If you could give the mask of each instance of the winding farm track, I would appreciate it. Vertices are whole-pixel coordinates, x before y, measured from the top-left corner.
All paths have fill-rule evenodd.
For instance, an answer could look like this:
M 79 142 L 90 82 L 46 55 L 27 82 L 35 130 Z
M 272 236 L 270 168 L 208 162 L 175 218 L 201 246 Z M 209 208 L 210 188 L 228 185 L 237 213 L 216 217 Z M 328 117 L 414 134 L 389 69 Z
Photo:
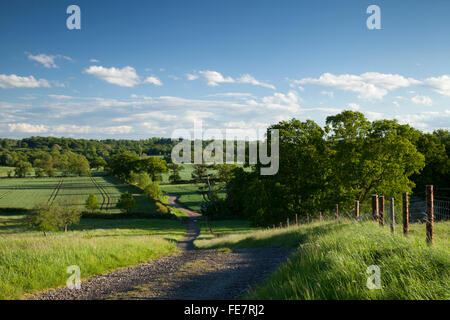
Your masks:
M 61 178 L 57 185 L 53 190 L 48 200 L 48 202 L 51 206 L 55 200 L 63 183 L 64 179 L 62 178 Z
M 99 191 L 102 197 L 102 203 L 100 207 L 100 210 L 104 209 L 108 210 L 110 208 L 111 200 L 111 199 L 108 193 L 104 188 L 104 187 L 99 184 L 94 178 L 91 174 L 90 177 L 92 182 L 96 187 Z
M 182 253 L 165 257 L 135 266 L 124 268 L 108 273 L 90 278 L 82 282 L 80 289 L 61 288 L 48 291 L 38 296 L 29 297 L 31 299 L 54 300 L 64 299 L 69 300 L 92 300 L 115 299 L 137 300 L 148 299 L 184 299 L 203 300 L 237 299 L 249 289 L 260 283 L 278 267 L 282 262 L 286 261 L 291 252 L 287 249 L 275 247 L 254 248 L 234 250 L 230 252 L 217 250 L 196 250 L 193 243 L 199 234 L 197 220 L 200 215 L 196 212 L 182 207 L 177 203 L 176 198 L 171 196 L 169 200 L 169 204 L 182 210 L 188 214 L 186 237 L 177 243 Z

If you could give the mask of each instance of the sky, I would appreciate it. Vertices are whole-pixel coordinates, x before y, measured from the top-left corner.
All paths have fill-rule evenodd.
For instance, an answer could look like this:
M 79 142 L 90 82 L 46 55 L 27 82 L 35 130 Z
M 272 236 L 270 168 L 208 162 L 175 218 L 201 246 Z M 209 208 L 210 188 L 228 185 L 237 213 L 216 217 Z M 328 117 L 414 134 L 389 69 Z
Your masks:
M 450 127 L 450 2 L 445 0 L 425 1 L 369 1 L 357 0 L 333 1 L 268 0 L 90 1 L 42 0 L 38 1 L 4 0 L 0 2 L 0 137 L 59 136 L 96 139 L 145 139 L 151 137 L 172 137 L 178 129 L 192 130 L 195 122 L 202 121 L 203 129 L 234 130 L 244 136 L 256 128 L 263 129 L 280 121 L 295 118 L 302 120 L 311 119 L 323 127 L 326 117 L 347 110 L 361 111 L 369 120 L 394 119 L 426 132 Z M 66 12 L 70 4 L 80 7 L 81 29 L 68 29 L 66 21 L 71 15 Z M 380 7 L 381 29 L 368 29 L 366 21 L 373 14 L 366 11 L 371 4 Z

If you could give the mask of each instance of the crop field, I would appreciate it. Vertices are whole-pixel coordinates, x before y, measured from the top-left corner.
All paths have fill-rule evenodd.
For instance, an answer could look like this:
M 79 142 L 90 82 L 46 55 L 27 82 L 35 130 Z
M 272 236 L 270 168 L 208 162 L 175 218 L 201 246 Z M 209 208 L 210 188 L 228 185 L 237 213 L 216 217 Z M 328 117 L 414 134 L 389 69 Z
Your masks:
M 133 194 L 135 198 L 137 206 L 134 212 L 154 212 L 154 203 L 143 196 L 138 188 L 125 184 L 114 178 L 106 176 L 99 177 L 76 177 L 34 178 L 0 179 L 0 208 L 17 208 L 30 209 L 37 204 L 45 202 L 53 203 L 56 202 L 76 206 L 80 209 L 84 209 L 86 199 L 90 194 L 94 194 L 99 202 L 100 206 L 100 210 L 104 213 L 119 213 L 120 211 L 116 206 L 118 200 L 121 194 L 127 191 Z

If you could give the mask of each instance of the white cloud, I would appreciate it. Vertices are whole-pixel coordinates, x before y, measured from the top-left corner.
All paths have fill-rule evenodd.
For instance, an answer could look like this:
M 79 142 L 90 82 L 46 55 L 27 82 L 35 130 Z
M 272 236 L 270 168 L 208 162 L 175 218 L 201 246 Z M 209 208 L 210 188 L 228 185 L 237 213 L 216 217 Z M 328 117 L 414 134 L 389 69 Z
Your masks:
M 111 134 L 127 134 L 131 132 L 132 132 L 132 128 L 133 127 L 124 125 L 125 126 L 115 126 L 100 128 L 99 127 L 98 132 L 102 133 Z
M 330 97 L 331 98 L 335 97 L 334 96 L 334 92 L 330 91 L 321 91 L 321 93 L 322 95 L 326 95 Z
M 199 78 L 199 76 L 194 74 L 188 74 L 190 73 L 186 74 L 187 79 L 191 81 L 195 80 Z
M 56 99 L 73 99 L 74 97 L 66 95 L 51 94 L 47 95 L 51 98 Z
M 380 120 L 384 118 L 385 117 L 383 113 L 368 111 L 367 112 L 363 112 L 365 113 L 368 120 L 371 121 Z
M 186 111 L 183 117 L 183 119 L 187 121 L 192 122 L 205 119 L 207 118 L 211 118 L 214 114 L 210 112 L 198 111 L 193 110 L 189 110 L 187 111 Z
M 9 130 L 10 132 L 31 133 L 43 133 L 48 132 L 48 127 L 44 125 L 36 125 L 25 123 L 14 123 L 12 124 L 8 124 Z
M 139 77 L 136 72 L 136 71 L 133 67 L 127 66 L 121 69 L 115 68 L 116 67 L 107 68 L 100 66 L 91 66 L 83 71 L 86 73 L 92 75 L 96 77 L 109 83 L 125 87 L 132 87 L 139 84 Z
M 450 110 L 445 110 L 445 112 L 429 111 L 420 113 L 412 114 L 404 114 L 394 117 L 402 124 L 408 124 L 413 127 L 420 129 L 424 129 L 428 131 L 433 127 L 429 122 L 437 119 L 446 118 L 450 117 Z M 438 126 L 441 127 L 443 126 Z
M 347 107 L 353 110 L 355 110 L 355 111 L 360 109 L 360 105 L 359 105 L 355 103 L 348 103 Z
M 207 95 L 206 97 L 225 97 L 242 98 L 248 98 L 253 97 L 253 95 L 249 93 L 230 92 L 229 92 L 225 93 L 219 93 Z
M 43 79 L 36 80 L 32 75 L 25 77 L 18 76 L 14 74 L 9 75 L 1 74 L 0 75 L 0 87 L 3 88 L 12 88 L 19 87 L 30 88 L 45 87 L 49 87 L 51 86 L 49 82 L 47 80 Z
M 293 81 L 293 85 L 301 85 L 310 84 L 330 88 L 359 93 L 359 98 L 364 99 L 381 99 L 390 91 L 403 87 L 407 87 L 414 84 L 418 84 L 421 82 L 411 78 L 406 78 L 400 75 L 394 74 L 385 74 L 374 72 L 368 72 L 360 75 L 344 74 L 340 75 L 336 75 L 329 73 L 322 74 L 319 78 L 305 78 Z
M 67 56 L 57 55 L 51 55 L 43 54 L 33 55 L 28 53 L 27 57 L 31 60 L 41 63 L 44 67 L 49 68 L 58 68 L 58 67 L 55 62 L 55 59 L 64 59 L 69 61 L 73 61 L 73 59 Z
M 431 98 L 427 96 L 417 95 L 413 97 L 412 96 L 411 101 L 416 104 L 420 104 L 428 106 L 432 106 L 433 103 Z
M 153 84 L 157 86 L 162 86 L 163 84 L 160 79 L 154 76 L 149 76 L 151 77 L 147 77 L 144 81 L 144 83 L 149 83 Z
M 253 85 L 258 86 L 269 88 L 274 90 L 277 89 L 273 85 L 265 83 L 255 79 L 254 77 L 248 74 L 245 74 L 238 79 L 237 82 L 242 83 L 248 83 Z
M 101 61 L 97 59 L 90 59 L 89 61 L 92 63 L 98 63 Z
M 450 76 L 448 75 L 443 75 L 439 77 L 433 77 L 427 78 L 424 82 L 425 85 L 431 88 L 436 92 L 443 95 L 450 96 Z
M 199 75 L 200 74 L 207 80 L 207 84 L 210 86 L 217 86 L 221 83 L 234 83 L 235 81 L 233 78 L 229 77 L 225 77 L 220 73 L 216 71 L 212 71 L 208 70 L 206 71 L 199 71 Z
M 222 83 L 245 83 L 272 89 L 274 90 L 275 86 L 258 80 L 249 74 L 245 74 L 240 77 L 236 79 L 229 77 L 225 77 L 220 73 L 216 71 L 207 70 L 205 71 L 201 71 L 197 72 L 207 81 L 208 86 L 217 86 Z M 187 74 L 189 80 L 194 80 L 198 78 L 198 76 Z
M 295 113 L 300 111 L 300 102 L 301 100 L 295 91 L 290 91 L 286 94 L 280 93 L 276 93 L 271 96 L 263 97 L 262 100 L 262 105 L 266 108 L 276 110 L 282 110 L 291 112 Z

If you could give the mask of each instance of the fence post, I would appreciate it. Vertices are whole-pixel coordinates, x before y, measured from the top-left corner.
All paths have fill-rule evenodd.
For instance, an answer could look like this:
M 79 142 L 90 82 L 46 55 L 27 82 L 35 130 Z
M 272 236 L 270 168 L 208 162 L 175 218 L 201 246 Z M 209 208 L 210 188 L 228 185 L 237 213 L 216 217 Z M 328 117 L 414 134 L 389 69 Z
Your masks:
M 319 221 L 322 221 L 322 213 L 320 210 L 319 215 Z
M 391 198 L 390 201 L 390 228 L 392 233 L 394 233 L 395 216 L 394 207 L 394 198 Z
M 355 200 L 355 210 L 354 208 L 355 214 L 355 215 L 356 220 L 359 216 L 359 210 L 360 204 L 358 200 Z
M 379 206 L 378 199 L 378 195 L 372 195 L 372 211 L 373 219 L 377 222 L 378 222 Z
M 337 203 L 335 206 L 335 219 L 338 219 L 339 217 L 339 207 Z
M 280 224 L 280 229 L 283 228 L 282 223 L 281 221 Z
M 434 236 L 434 196 L 433 185 L 427 185 L 426 188 L 426 239 L 428 244 L 431 245 L 433 244 Z
M 310 222 L 310 217 L 308 212 L 307 214 L 307 224 L 311 223 Z
M 409 217 L 408 198 L 408 192 L 404 192 L 402 196 L 402 201 L 403 201 L 402 205 L 403 213 L 403 231 L 405 236 L 408 236 L 409 232 Z
M 298 214 L 296 214 L 295 217 L 295 223 L 297 227 L 298 225 Z
M 287 224 L 286 225 L 288 229 L 289 227 L 289 218 L 287 218 Z
M 379 220 L 380 226 L 384 227 L 385 213 L 385 200 L 384 196 L 380 196 L 379 199 Z

